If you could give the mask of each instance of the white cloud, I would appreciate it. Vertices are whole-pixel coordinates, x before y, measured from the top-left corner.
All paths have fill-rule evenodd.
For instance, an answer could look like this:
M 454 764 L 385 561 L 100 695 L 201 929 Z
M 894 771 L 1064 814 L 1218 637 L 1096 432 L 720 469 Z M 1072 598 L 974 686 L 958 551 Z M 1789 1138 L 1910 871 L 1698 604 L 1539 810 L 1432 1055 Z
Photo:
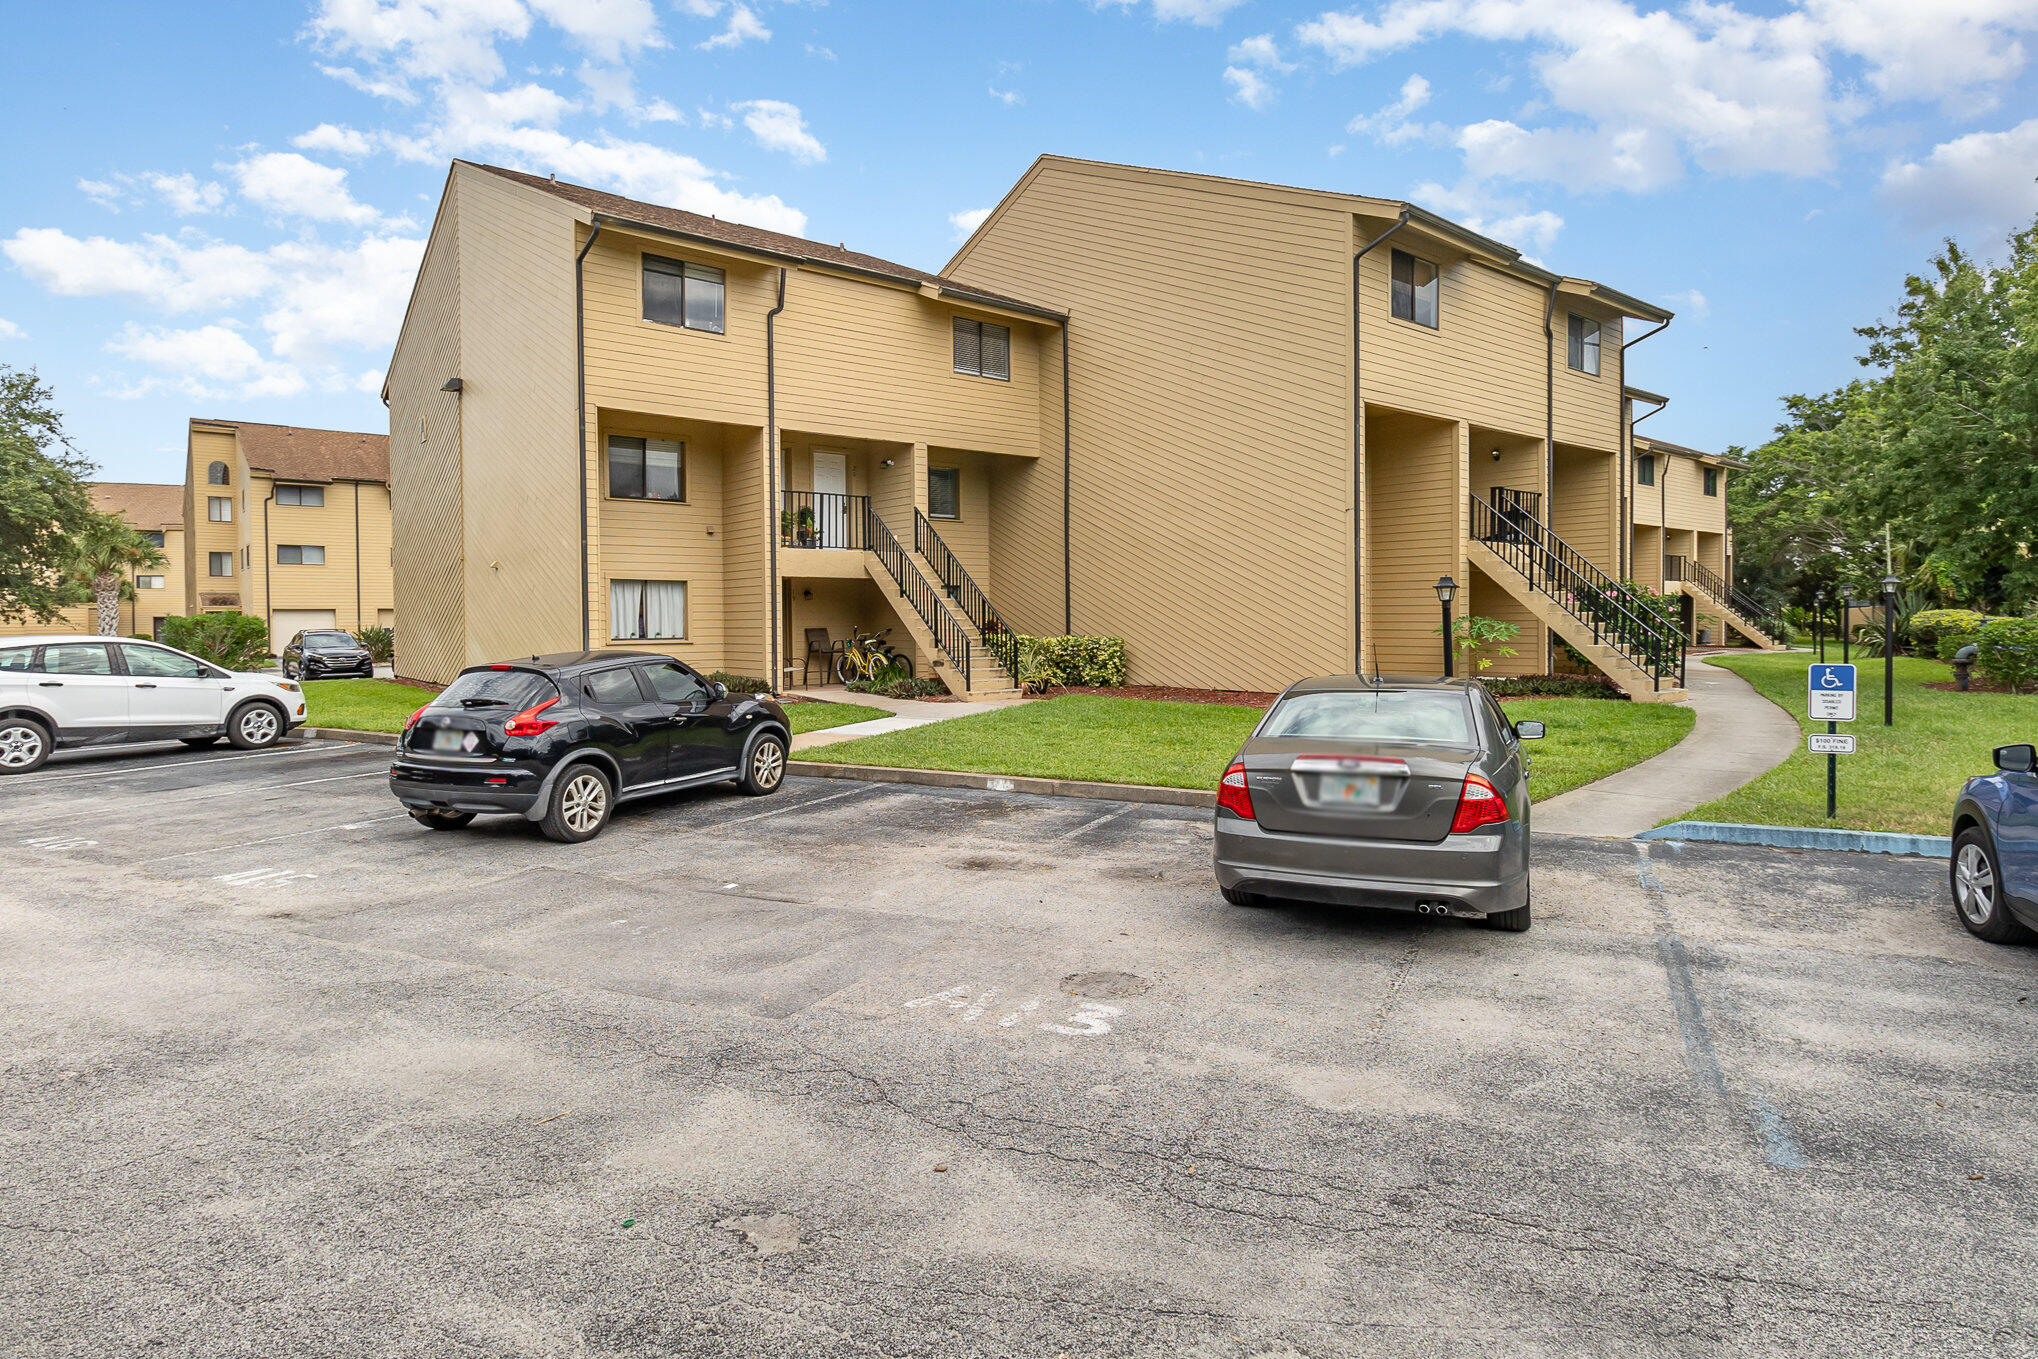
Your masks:
M 581 65 L 578 76 L 588 93 L 587 108 L 595 114 L 617 109 L 633 122 L 682 122 L 684 116 L 662 97 L 643 102 L 635 89 L 634 74 L 628 66 L 598 66 L 590 63 Z
M 1922 160 L 1897 162 L 1886 169 L 1878 188 L 1879 196 L 1896 208 L 1913 228 L 1938 231 L 1962 225 L 2001 229 L 2029 223 L 2038 208 L 2038 117 L 2001 131 L 1974 132 L 1937 145 Z
M 651 0 L 528 0 L 533 9 L 600 60 L 614 63 L 645 49 L 665 46 Z
M 346 185 L 347 171 L 313 161 L 297 152 L 258 153 L 225 168 L 235 177 L 243 197 L 253 204 L 280 214 L 366 227 L 382 218 L 378 210 L 353 198 Z
M 163 380 L 145 382 L 129 389 L 127 395 L 140 395 L 164 384 L 198 398 L 231 394 L 241 396 L 290 396 L 303 392 L 309 383 L 295 367 L 266 358 L 242 334 L 222 324 L 211 324 L 189 329 L 144 329 L 130 322 L 106 346 L 108 352 L 147 365 L 163 375 Z
M 367 76 L 351 66 L 320 65 L 318 69 L 324 74 L 368 95 L 407 105 L 417 103 L 417 96 L 401 81 Z
M 1295 65 L 1283 59 L 1278 46 L 1271 34 L 1260 34 L 1245 39 L 1235 44 L 1228 50 L 1226 60 L 1232 64 L 1249 66 L 1268 71 L 1289 72 L 1295 70 Z
M 1223 78 L 1231 87 L 1233 100 L 1251 109 L 1262 110 L 1272 102 L 1274 91 L 1269 82 L 1258 71 L 1238 66 L 1227 66 L 1223 72 Z
M 4 318 L 0 318 L 0 341 L 16 340 L 25 338 L 25 331 L 16 323 Z
M 224 202 L 225 190 L 218 183 L 210 181 L 200 182 L 189 171 L 175 175 L 157 173 L 146 177 L 146 182 L 178 216 L 195 215 L 216 211 Z
M 1009 108 L 1025 103 L 1023 94 L 1015 90 L 1000 90 L 994 84 L 988 87 L 988 94 Z
M 1696 289 L 1666 295 L 1665 301 L 1673 304 L 1680 317 L 1690 320 L 1701 321 L 1707 319 L 1710 313 L 1709 302 L 1704 293 Z
M 797 160 L 808 163 L 817 163 L 826 160 L 826 148 L 808 130 L 800 108 L 790 103 L 778 100 L 760 99 L 730 105 L 732 110 L 741 114 L 743 123 L 760 146 L 787 153 Z
M 77 188 L 99 205 L 117 213 L 119 210 L 122 193 L 121 187 L 112 181 L 81 179 L 77 181 Z
M 836 54 L 829 48 L 808 42 L 804 47 L 807 54 L 816 58 L 832 62 L 837 60 Z
M 1431 94 L 1430 83 L 1421 74 L 1412 74 L 1403 84 L 1396 100 L 1373 114 L 1354 116 L 1346 126 L 1346 132 L 1353 134 L 1370 134 L 1386 145 L 1397 145 L 1438 135 L 1448 135 L 1448 130 L 1410 123 L 1409 116 L 1427 104 Z
M 531 17 L 520 0 L 322 0 L 306 31 L 312 40 L 330 52 L 359 58 L 371 68 L 366 76 L 347 68 L 328 69 L 328 75 L 347 70 L 365 91 L 401 99 L 409 95 L 408 80 L 494 82 L 505 74 L 495 43 L 502 38 L 521 39 L 529 33 Z
M 0 245 L 0 251 L 24 274 L 49 292 L 62 296 L 126 296 L 172 312 L 228 306 L 259 294 L 272 280 L 271 266 L 265 253 L 200 237 L 175 238 L 151 234 L 134 244 L 97 236 L 81 239 L 55 228 L 22 228 Z
M 950 213 L 948 219 L 957 240 L 967 239 L 989 217 L 993 209 L 986 207 Z
M 1494 199 L 1478 183 L 1469 181 L 1453 188 L 1432 182 L 1417 185 L 1409 192 L 1412 200 L 1441 213 L 1471 230 L 1529 253 L 1549 251 L 1566 222 L 1559 214 L 1546 210 L 1532 210 L 1518 200 Z
M 348 127 L 329 123 L 323 123 L 293 138 L 292 144 L 301 150 L 330 153 L 349 157 L 364 157 L 372 148 L 372 141 L 368 135 Z
M 723 31 L 698 44 L 699 50 L 711 50 L 737 47 L 747 41 L 768 41 L 772 34 L 748 5 L 738 3 L 731 6 L 727 23 Z
M 1205 26 L 1215 26 L 1226 13 L 1240 5 L 1244 0 L 1150 0 L 1154 18 L 1161 22 L 1185 22 Z M 1138 6 L 1142 0 L 1092 0 L 1100 8 L 1110 5 L 1130 9 Z

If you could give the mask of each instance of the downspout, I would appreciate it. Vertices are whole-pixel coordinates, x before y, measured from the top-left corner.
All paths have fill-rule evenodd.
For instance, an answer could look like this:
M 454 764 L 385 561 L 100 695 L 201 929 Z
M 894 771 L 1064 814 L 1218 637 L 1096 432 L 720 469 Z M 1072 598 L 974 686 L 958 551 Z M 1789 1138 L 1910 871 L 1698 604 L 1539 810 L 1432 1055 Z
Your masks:
M 1070 413 L 1070 359 L 1068 325 L 1065 319 L 1061 333 L 1062 363 L 1062 389 L 1064 413 L 1064 635 L 1072 635 L 1072 577 L 1071 510 L 1072 448 Z
M 353 487 L 356 576 L 356 611 L 357 633 L 366 627 L 362 614 L 363 597 L 362 580 L 359 488 L 361 483 L 354 481 Z
M 1671 321 L 1667 319 L 1656 327 L 1622 344 L 1620 354 L 1620 373 L 1618 402 L 1621 410 L 1622 477 L 1620 501 L 1622 523 L 1621 556 L 1624 566 L 1623 579 L 1632 579 L 1633 482 L 1632 473 L 1633 448 L 1631 412 L 1632 406 L 1625 396 L 1627 369 L 1626 350 L 1667 328 Z
M 1546 409 L 1544 521 L 1553 533 L 1556 519 L 1554 431 L 1554 341 L 1553 318 L 1560 280 L 1552 280 L 1548 287 L 1544 327 L 1546 355 Z M 1544 643 L 1544 670 L 1554 671 L 1554 632 L 1546 627 L 1543 631 Z
M 1351 540 L 1353 551 L 1352 603 L 1354 659 L 1353 675 L 1364 673 L 1362 617 L 1363 571 L 1362 533 L 1363 519 L 1364 413 L 1361 379 L 1361 325 L 1362 307 L 1361 262 L 1366 254 L 1404 227 L 1411 219 L 1411 209 L 1404 207 L 1395 223 L 1356 252 L 1353 257 L 1351 279 L 1352 342 L 1353 452 Z
M 270 541 L 269 508 L 274 496 L 274 482 L 272 478 L 269 492 L 263 503 L 263 519 L 265 611 L 265 624 L 273 635 L 273 551 Z
M 774 695 L 780 691 L 782 672 L 780 664 L 781 629 L 780 608 L 783 589 L 778 566 L 779 526 L 778 456 L 775 409 L 775 320 L 785 308 L 787 269 L 782 265 L 779 269 L 777 301 L 766 317 L 767 363 L 767 434 L 765 452 L 767 463 L 767 517 L 770 569 L 769 645 L 767 658 L 770 669 L 767 681 Z
M 591 625 L 589 583 L 590 570 L 586 409 L 585 320 L 584 315 L 584 260 L 602 231 L 601 223 L 596 222 L 575 259 L 577 396 L 578 427 L 576 443 L 580 458 L 577 476 L 579 495 L 580 554 L 579 560 L 582 651 L 591 649 Z

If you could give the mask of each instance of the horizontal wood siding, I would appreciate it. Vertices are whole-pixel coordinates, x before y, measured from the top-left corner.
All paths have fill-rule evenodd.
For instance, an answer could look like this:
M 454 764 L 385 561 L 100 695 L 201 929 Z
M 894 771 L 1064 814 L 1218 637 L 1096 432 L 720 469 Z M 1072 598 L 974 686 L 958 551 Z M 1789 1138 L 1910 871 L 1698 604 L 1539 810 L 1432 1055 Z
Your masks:
M 964 450 L 934 448 L 928 451 L 928 469 L 951 467 L 959 471 L 959 516 L 954 519 L 930 519 L 932 525 L 980 587 L 989 592 L 991 519 L 990 511 L 991 467 L 1000 460 L 993 456 Z
M 768 612 L 773 588 L 770 578 L 770 538 L 777 520 L 776 510 L 768 506 L 763 431 L 754 429 L 726 429 L 722 441 L 722 600 L 723 668 L 741 675 L 772 679 L 768 651 L 770 624 Z
M 685 448 L 686 501 L 677 503 L 608 498 L 604 474 L 595 514 L 600 526 L 597 583 L 591 601 L 595 646 L 615 641 L 609 610 L 609 582 L 614 579 L 684 581 L 687 585 L 687 637 L 680 641 L 648 640 L 626 644 L 673 655 L 704 671 L 726 668 L 725 551 L 719 535 L 725 520 L 723 467 L 730 452 L 720 426 L 700 425 L 672 428 L 610 414 L 600 428 L 603 446 L 610 434 L 681 438 Z M 749 441 L 737 441 L 739 454 Z
M 1557 473 L 1553 527 L 1558 535 L 1608 575 L 1618 578 L 1621 569 L 1618 551 L 1618 504 L 1615 493 L 1615 476 L 1618 459 L 1614 454 L 1560 447 L 1557 451 Z
M 1560 443 L 1617 451 L 1623 416 L 1621 397 L 1623 387 L 1621 345 L 1623 326 L 1621 318 L 1570 303 L 1560 295 L 1554 319 L 1554 383 L 1556 438 Z M 1601 373 L 1593 376 L 1572 370 L 1568 364 L 1568 315 L 1574 311 L 1601 321 Z
M 1439 577 L 1447 574 L 1464 584 L 1457 503 L 1465 444 L 1462 426 L 1369 411 L 1366 433 L 1366 554 L 1365 583 L 1366 669 L 1377 673 L 1434 674 L 1441 668 L 1440 607 L 1433 590 Z
M 1367 254 L 1362 264 L 1361 369 L 1366 401 L 1448 419 L 1459 419 L 1539 438 L 1545 428 L 1546 394 L 1544 319 L 1547 290 L 1475 261 L 1443 262 L 1440 275 L 1439 327 L 1433 329 L 1391 316 L 1391 254 L 1398 245 L 1435 262 L 1442 253 L 1406 239 L 1406 231 Z

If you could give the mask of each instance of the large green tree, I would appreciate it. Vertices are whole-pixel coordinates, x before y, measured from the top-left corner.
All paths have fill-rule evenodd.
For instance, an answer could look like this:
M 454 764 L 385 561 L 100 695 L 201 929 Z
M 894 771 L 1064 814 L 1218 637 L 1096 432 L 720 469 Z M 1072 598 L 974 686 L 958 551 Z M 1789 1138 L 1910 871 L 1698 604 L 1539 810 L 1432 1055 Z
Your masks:
M 81 592 L 67 569 L 82 533 L 100 517 L 91 502 L 85 480 L 93 470 L 65 435 L 49 389 L 32 370 L 24 372 L 0 365 L 0 622 L 52 621 L 65 606 L 80 602 Z
M 1997 612 L 2023 612 L 2038 604 L 2038 300 L 2038 224 L 2009 238 L 2009 254 L 2000 264 L 1983 263 L 1949 240 L 1925 273 L 1911 276 L 1891 320 L 1858 331 L 1868 343 L 1860 361 L 1878 374 L 1820 397 L 1786 397 L 1789 419 L 1770 442 L 1752 451 L 1733 503 L 1737 566 L 1749 585 L 1804 605 L 1818 588 L 1869 583 L 1883 575 L 1886 542 L 1898 574 L 1937 602 Z

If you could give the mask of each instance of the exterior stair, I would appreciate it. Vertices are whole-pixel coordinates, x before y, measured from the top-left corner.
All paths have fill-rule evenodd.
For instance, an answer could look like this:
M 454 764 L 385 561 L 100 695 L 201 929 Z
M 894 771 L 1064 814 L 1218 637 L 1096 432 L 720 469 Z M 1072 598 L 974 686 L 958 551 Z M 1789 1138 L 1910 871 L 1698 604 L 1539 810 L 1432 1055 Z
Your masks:
M 1719 574 L 1695 559 L 1673 556 L 1675 574 L 1680 578 L 1672 582 L 1666 581 L 1666 591 L 1674 586 L 1693 598 L 1699 607 L 1720 617 L 1726 625 L 1763 650 L 1784 650 L 1784 645 L 1773 638 L 1753 620 L 1749 601 L 1737 591 L 1732 590 Z
M 866 569 L 873 582 L 903 599 L 908 607 L 894 607 L 920 653 L 933 658 L 933 670 L 954 696 L 973 702 L 1018 697 L 1021 691 L 993 648 L 985 643 L 983 631 L 959 605 L 932 561 L 919 550 L 908 550 L 874 510 L 868 510 Z M 925 522 L 916 509 L 916 521 Z
M 1467 559 L 1636 701 L 1675 702 L 1685 698 L 1683 641 L 1674 625 L 1660 617 L 1629 589 L 1605 575 L 1520 504 L 1490 501 L 1472 496 L 1472 534 Z

